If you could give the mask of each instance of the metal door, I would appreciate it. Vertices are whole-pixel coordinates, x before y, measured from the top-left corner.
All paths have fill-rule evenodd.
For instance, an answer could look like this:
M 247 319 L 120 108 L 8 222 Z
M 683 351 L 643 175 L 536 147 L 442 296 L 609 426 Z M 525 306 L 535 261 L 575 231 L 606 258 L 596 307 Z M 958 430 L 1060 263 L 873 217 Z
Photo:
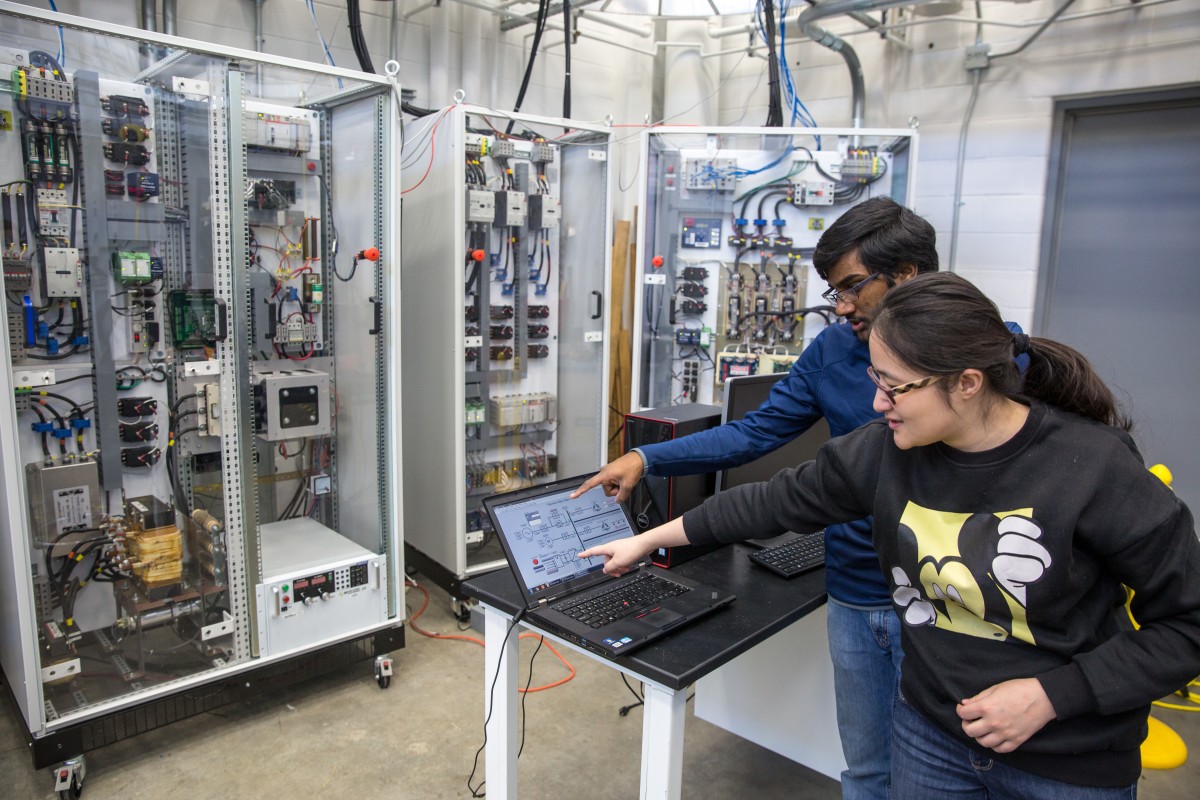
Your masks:
M 1042 335 L 1068 343 L 1087 355 L 1135 419 L 1134 436 L 1148 465 L 1163 462 L 1174 472 L 1176 491 L 1194 508 L 1200 501 L 1200 462 L 1193 416 L 1200 393 L 1200 313 L 1200 272 L 1197 268 L 1200 237 L 1200 87 L 1153 93 L 1067 100 L 1058 102 L 1049 180 L 1035 329 Z

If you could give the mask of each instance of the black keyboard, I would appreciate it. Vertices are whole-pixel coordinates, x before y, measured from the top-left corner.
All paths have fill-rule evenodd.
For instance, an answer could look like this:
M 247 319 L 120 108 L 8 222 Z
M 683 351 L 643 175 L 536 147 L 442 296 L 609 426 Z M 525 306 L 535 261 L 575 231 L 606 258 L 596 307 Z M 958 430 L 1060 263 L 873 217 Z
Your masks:
M 820 567 L 824 564 L 825 554 L 823 533 L 815 533 L 801 536 L 783 544 L 761 549 L 749 554 L 751 560 L 784 577 L 791 578 Z
M 643 572 L 607 591 L 575 600 L 570 600 L 553 608 L 593 628 L 598 628 L 636 612 L 657 601 L 686 592 L 691 589 L 648 572 Z

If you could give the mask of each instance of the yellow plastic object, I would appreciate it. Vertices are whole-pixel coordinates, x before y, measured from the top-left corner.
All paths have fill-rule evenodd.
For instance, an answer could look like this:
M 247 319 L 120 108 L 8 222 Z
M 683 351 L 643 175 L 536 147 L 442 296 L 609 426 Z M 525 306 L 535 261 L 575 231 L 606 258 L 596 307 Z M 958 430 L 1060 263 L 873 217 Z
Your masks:
M 1184 764 L 1187 759 L 1187 746 L 1181 737 L 1171 728 L 1151 715 L 1148 719 L 1148 735 L 1141 745 L 1140 750 L 1143 767 L 1151 769 L 1174 769 Z
M 1173 480 L 1173 476 L 1171 471 L 1165 464 L 1157 464 L 1150 467 L 1149 471 L 1161 480 L 1166 486 L 1171 487 Z

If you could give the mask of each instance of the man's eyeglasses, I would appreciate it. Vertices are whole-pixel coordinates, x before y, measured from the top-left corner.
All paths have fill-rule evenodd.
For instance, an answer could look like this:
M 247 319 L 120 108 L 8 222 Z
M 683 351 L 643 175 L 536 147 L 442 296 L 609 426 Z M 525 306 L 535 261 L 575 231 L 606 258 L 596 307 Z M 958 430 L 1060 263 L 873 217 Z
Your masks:
M 845 289 L 840 289 L 832 288 L 828 290 L 821 295 L 828 303 L 835 306 L 840 302 L 844 301 L 848 303 L 854 302 L 858 297 L 859 293 L 869 282 L 882 275 L 882 273 L 877 272 L 873 273 L 863 280 Z
M 867 367 L 867 373 L 870 379 L 885 396 L 890 404 L 895 404 L 897 396 L 925 387 L 939 380 L 941 376 L 932 376 L 896 386 L 889 386 L 879 377 L 872 367 Z

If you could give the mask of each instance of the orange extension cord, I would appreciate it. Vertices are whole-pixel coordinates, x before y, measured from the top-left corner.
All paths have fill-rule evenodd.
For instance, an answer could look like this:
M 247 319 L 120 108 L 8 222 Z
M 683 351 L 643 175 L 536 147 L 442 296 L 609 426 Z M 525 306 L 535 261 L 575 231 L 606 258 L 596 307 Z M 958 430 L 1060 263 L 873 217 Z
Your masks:
M 420 609 L 409 618 L 409 626 L 418 633 L 429 638 L 466 641 L 482 647 L 486 645 L 484 641 L 475 637 L 460 635 L 449 635 L 432 633 L 424 630 L 417 625 L 416 621 L 427 608 L 430 601 L 429 593 L 426 589 L 414 581 L 406 580 L 407 585 L 417 589 L 424 595 L 424 601 Z M 538 638 L 564 666 L 568 669 L 570 674 L 560 680 L 547 684 L 527 689 L 523 688 L 517 689 L 522 693 L 530 693 L 542 691 L 562 685 L 574 678 L 576 674 L 575 669 L 553 645 L 537 634 L 531 633 L 521 633 L 518 638 Z

